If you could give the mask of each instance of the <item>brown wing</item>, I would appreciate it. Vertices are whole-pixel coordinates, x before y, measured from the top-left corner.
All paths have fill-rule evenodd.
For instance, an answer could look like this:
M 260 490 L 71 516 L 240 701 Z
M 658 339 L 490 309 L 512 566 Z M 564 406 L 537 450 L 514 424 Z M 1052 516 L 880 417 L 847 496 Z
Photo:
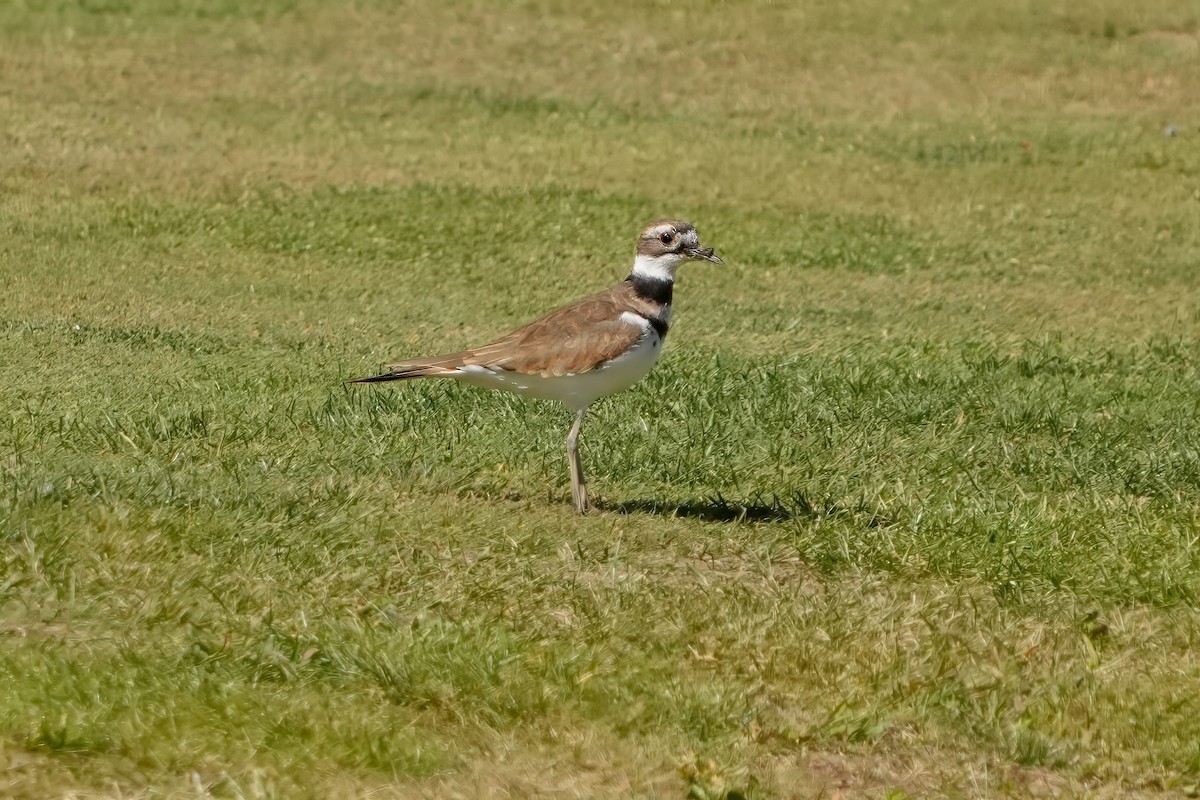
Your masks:
M 368 382 L 447 374 L 463 366 L 476 365 L 550 377 L 587 372 L 629 350 L 645 332 L 643 327 L 621 319 L 621 314 L 628 311 L 644 316 L 647 312 L 629 287 L 622 285 L 581 299 L 553 311 L 492 342 L 466 351 L 410 360 L 390 365 L 388 373 L 361 380 Z

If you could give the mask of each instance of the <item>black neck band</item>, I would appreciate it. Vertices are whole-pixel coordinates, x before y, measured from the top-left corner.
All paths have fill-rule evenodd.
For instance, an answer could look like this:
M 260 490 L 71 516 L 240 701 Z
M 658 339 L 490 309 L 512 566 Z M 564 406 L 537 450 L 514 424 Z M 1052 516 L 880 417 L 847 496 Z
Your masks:
M 671 304 L 674 281 L 632 273 L 626 280 L 631 282 L 636 293 L 641 297 L 652 302 L 662 305 Z

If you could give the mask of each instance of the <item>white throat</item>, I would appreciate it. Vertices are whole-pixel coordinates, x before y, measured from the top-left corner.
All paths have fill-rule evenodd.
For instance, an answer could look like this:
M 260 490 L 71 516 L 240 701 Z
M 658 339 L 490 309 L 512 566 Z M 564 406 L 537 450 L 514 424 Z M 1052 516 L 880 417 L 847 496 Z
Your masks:
M 675 272 L 679 262 L 678 258 L 673 255 L 653 257 L 640 255 L 636 256 L 632 271 L 633 275 L 660 281 L 673 282 L 675 278 Z

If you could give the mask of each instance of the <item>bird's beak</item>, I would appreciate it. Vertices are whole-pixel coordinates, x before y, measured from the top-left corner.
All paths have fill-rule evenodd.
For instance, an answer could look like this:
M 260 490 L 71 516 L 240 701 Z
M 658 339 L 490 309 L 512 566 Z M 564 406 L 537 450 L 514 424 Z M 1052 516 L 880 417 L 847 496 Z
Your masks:
M 693 247 L 685 250 L 686 255 L 690 258 L 698 260 L 706 260 L 719 265 L 724 263 L 714 252 L 712 248 L 697 247 Z

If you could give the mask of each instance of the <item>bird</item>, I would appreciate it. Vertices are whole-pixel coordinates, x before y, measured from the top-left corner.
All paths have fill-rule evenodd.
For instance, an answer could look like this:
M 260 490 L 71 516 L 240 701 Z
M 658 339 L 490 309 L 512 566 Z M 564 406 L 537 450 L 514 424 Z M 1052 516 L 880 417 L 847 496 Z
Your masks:
M 581 428 L 589 406 L 599 399 L 630 387 L 647 375 L 661 353 L 672 316 L 673 289 L 677 270 L 691 260 L 723 264 L 712 248 L 701 246 L 695 226 L 683 220 L 661 219 L 646 226 L 638 236 L 632 270 L 622 282 L 562 306 L 486 344 L 458 352 L 408 359 L 388 365 L 383 373 L 356 379 L 348 383 L 366 384 L 431 377 L 448 378 L 486 388 L 506 390 L 523 396 L 560 401 L 575 415 L 566 442 L 574 508 L 580 515 L 590 510 L 586 482 L 578 447 Z

